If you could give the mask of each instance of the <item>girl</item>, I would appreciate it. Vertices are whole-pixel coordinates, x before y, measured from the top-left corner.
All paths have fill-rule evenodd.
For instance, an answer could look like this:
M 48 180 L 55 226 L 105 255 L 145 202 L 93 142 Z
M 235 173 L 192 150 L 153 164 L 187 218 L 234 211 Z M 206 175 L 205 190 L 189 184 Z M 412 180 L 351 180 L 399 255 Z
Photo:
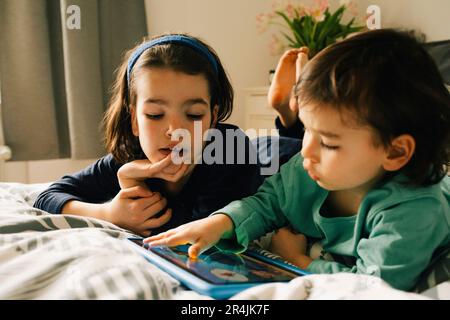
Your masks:
M 38 196 L 34 206 L 51 213 L 80 215 L 103 219 L 142 235 L 147 236 L 205 216 L 232 201 L 253 194 L 260 182 L 258 164 L 223 164 L 220 160 L 208 165 L 193 153 L 195 140 L 201 140 L 200 151 L 208 145 L 202 139 L 208 128 L 215 128 L 226 139 L 225 131 L 234 131 L 234 137 L 245 141 L 245 149 L 238 152 L 254 152 L 245 134 L 234 126 L 221 123 L 231 115 L 233 102 L 233 91 L 222 64 L 213 49 L 198 39 L 185 35 L 171 34 L 154 38 L 129 51 L 118 72 L 109 109 L 104 117 L 106 148 L 111 153 L 80 172 L 65 176 Z M 175 151 L 186 160 L 178 164 L 172 161 Z M 179 130 L 189 133 L 191 139 L 184 137 L 179 144 Z M 220 152 L 238 154 L 236 150 L 223 148 Z M 175 146 L 184 145 L 181 153 Z M 223 146 L 229 146 L 225 140 Z
M 189 253 L 192 258 L 214 244 L 224 249 L 243 251 L 251 241 L 270 231 L 289 225 L 298 233 L 320 240 L 325 251 L 341 258 L 339 262 L 326 260 L 326 254 L 315 260 L 306 255 L 305 237 L 285 231 L 275 248 L 278 254 L 302 268 L 314 273 L 350 272 L 377 275 L 397 289 L 410 290 L 436 251 L 450 243 L 450 179 L 446 176 L 449 163 L 450 115 L 450 96 L 432 59 L 418 42 L 408 34 L 386 29 L 362 33 L 328 47 L 307 63 L 297 83 L 295 90 L 299 106 L 299 118 L 306 128 L 301 153 L 282 166 L 280 173 L 266 179 L 255 195 L 229 204 L 209 217 L 144 240 L 151 245 L 173 245 L 192 242 Z

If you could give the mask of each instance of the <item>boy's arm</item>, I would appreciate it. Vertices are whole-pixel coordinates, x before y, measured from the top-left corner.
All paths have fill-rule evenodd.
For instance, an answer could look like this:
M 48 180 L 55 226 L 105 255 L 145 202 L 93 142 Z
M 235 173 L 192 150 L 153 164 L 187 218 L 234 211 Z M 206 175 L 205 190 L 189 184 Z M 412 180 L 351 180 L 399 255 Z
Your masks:
M 439 219 L 440 213 L 431 212 L 430 208 L 439 208 L 440 204 L 434 198 L 422 198 L 398 205 L 384 211 L 377 213 L 370 223 L 371 232 L 367 238 L 362 238 L 357 245 L 356 250 L 357 259 L 354 267 L 350 268 L 340 263 L 321 260 L 314 260 L 306 270 L 313 273 L 326 273 L 349 272 L 378 276 L 395 288 L 403 290 L 410 290 L 417 281 L 419 276 L 430 262 L 433 252 L 444 240 L 448 234 L 448 225 Z
M 217 244 L 217 247 L 222 250 L 239 252 L 244 251 L 247 247 L 249 242 L 269 232 L 284 226 L 288 224 L 288 217 L 291 212 L 298 210 L 298 203 L 302 201 L 295 196 L 299 191 L 299 167 L 301 164 L 300 157 L 295 156 L 281 168 L 280 172 L 266 179 L 255 195 L 240 200 L 232 202 L 223 208 L 212 214 L 220 213 L 229 216 L 235 227 L 232 235 L 226 238 L 222 237 L 222 241 Z
M 218 242 L 222 235 L 231 233 L 233 229 L 233 222 L 225 215 L 221 214 L 217 214 L 212 216 L 185 224 L 178 227 L 151 237 L 146 238 L 143 242 L 149 244 L 149 246 L 175 246 L 188 243 L 192 244 L 188 251 L 189 257 L 195 259 L 203 252 Z

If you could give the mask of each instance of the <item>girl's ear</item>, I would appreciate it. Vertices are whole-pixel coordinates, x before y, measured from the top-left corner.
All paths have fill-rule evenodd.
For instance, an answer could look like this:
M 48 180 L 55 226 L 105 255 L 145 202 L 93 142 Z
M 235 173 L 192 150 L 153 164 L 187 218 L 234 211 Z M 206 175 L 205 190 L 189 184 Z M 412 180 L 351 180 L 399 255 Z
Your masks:
M 387 151 L 385 160 L 383 164 L 383 168 L 387 171 L 398 171 L 407 164 L 413 155 L 415 151 L 415 139 L 411 135 L 407 134 L 403 134 L 395 138 L 391 143 Z
M 216 127 L 217 123 L 219 107 L 218 105 L 215 105 L 212 111 L 211 124 L 210 128 L 211 127 L 212 128 Z
M 131 121 L 132 131 L 134 136 L 138 137 L 139 135 L 138 125 L 137 120 L 136 111 L 136 107 L 134 106 L 130 106 Z

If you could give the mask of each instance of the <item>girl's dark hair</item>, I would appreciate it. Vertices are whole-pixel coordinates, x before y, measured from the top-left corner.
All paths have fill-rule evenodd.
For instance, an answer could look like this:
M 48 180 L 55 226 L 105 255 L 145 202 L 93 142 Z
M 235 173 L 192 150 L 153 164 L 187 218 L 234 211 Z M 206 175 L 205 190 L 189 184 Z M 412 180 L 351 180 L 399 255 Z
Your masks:
M 205 56 L 191 48 L 180 44 L 163 44 L 152 47 L 143 52 L 135 64 L 130 75 L 130 85 L 127 84 L 127 67 L 128 61 L 133 52 L 143 43 L 150 40 L 147 38 L 126 53 L 120 66 L 116 71 L 116 79 L 112 89 L 112 95 L 108 109 L 103 119 L 103 124 L 105 131 L 105 143 L 107 151 L 111 153 L 117 162 L 124 163 L 143 157 L 143 152 L 139 143 L 139 139 L 133 135 L 131 124 L 131 108 L 136 108 L 136 87 L 135 82 L 136 76 L 143 68 L 165 68 L 191 75 L 204 75 L 208 83 L 210 98 L 211 112 L 215 105 L 218 105 L 217 123 L 228 119 L 232 112 L 234 95 L 232 86 L 216 52 L 209 46 L 199 39 L 192 36 L 188 36 L 200 43 L 208 49 L 217 62 L 218 73 Z M 167 34 L 151 37 L 151 41 Z M 176 34 L 186 36 L 186 34 Z
M 416 149 L 409 163 L 399 170 L 409 178 L 409 183 L 413 185 L 430 185 L 438 182 L 446 175 L 450 161 L 449 141 L 450 137 L 450 94 L 433 60 L 412 32 L 400 31 L 389 29 L 383 29 L 364 32 L 332 45 L 321 52 L 306 65 L 295 88 L 295 93 L 301 106 L 310 103 L 337 108 L 341 112 L 348 109 L 360 125 L 368 125 L 376 130 L 375 144 L 388 147 L 394 138 L 403 134 L 409 134 L 415 139 Z

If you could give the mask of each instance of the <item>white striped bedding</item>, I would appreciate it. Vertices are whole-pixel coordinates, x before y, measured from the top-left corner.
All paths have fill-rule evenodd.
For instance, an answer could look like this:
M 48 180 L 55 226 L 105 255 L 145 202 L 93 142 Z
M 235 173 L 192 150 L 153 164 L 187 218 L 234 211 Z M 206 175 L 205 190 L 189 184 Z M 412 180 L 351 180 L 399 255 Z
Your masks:
M 122 239 L 133 234 L 104 221 L 68 215 L 52 215 L 31 206 L 35 197 L 47 185 L 31 185 L 0 183 L 0 299 L 171 299 L 179 285 L 177 281 L 151 264 L 124 244 Z
M 124 243 L 124 239 L 133 235 L 125 230 L 107 222 L 95 219 L 68 215 L 52 215 L 32 207 L 34 200 L 39 193 L 46 188 L 47 184 L 34 184 L 0 183 L 0 299 L 184 299 L 211 299 L 182 288 L 178 281 L 148 262 Z M 422 299 L 428 296 L 414 294 L 392 289 L 381 279 L 369 276 L 350 274 L 335 274 L 333 275 L 310 275 L 298 278 L 288 283 L 279 283 L 267 284 L 248 289 L 236 295 L 232 299 L 378 299 Z M 427 297 L 448 299 L 448 287 L 442 295 L 432 293 Z

